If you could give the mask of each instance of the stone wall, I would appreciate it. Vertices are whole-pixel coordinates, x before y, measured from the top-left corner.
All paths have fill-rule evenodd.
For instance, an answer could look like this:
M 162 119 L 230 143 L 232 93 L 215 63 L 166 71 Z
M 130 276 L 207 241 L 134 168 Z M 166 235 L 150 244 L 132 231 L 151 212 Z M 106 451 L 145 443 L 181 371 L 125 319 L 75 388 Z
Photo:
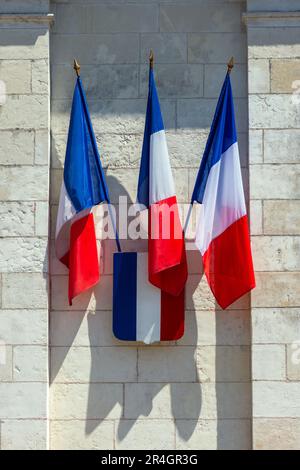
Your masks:
M 2 1 L 0 7 L 0 81 L 1 93 L 0 116 L 0 211 L 1 215 L 0 234 L 0 290 L 2 290 L 0 304 L 0 449 L 31 448 L 47 448 L 48 386 L 48 230 L 49 182 L 49 36 L 48 2 L 26 2 Z M 8 13 L 21 13 L 17 18 Z
M 103 276 L 95 291 L 75 300 L 71 310 L 67 304 L 67 272 L 51 255 L 51 302 L 50 325 L 51 361 L 50 415 L 51 419 L 51 448 L 179 448 L 251 448 L 250 318 L 248 297 L 241 299 L 227 312 L 220 311 L 204 279 L 198 284 L 201 277 L 201 263 L 199 254 L 190 256 L 190 275 L 187 288 L 185 337 L 176 344 L 148 346 L 124 344 L 114 339 L 111 330 L 112 274 L 112 244 L 105 244 L 102 250 Z M 156 78 L 167 132 L 167 136 L 177 193 L 181 202 L 189 201 L 228 61 L 231 55 L 235 56 L 236 64 L 232 77 L 235 96 L 241 155 L 246 190 L 248 194 L 246 34 L 240 16 L 246 9 L 244 2 L 220 1 L 79 1 L 53 1 L 56 21 L 51 34 L 52 131 L 51 198 L 53 235 L 64 158 L 71 99 L 75 79 L 72 63 L 75 56 L 81 64 L 81 75 L 86 91 L 100 152 L 105 168 L 112 201 L 117 201 L 119 195 L 128 195 L 131 201 L 135 200 L 146 107 L 148 58 L 150 46 L 154 49 Z

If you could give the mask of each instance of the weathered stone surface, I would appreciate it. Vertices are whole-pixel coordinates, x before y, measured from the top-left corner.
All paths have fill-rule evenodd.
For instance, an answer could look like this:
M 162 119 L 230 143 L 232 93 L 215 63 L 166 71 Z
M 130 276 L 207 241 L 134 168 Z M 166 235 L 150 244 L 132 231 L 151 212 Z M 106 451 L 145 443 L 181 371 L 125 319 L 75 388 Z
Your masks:
M 294 418 L 278 418 L 255 418 L 253 421 L 253 433 L 254 439 L 253 446 L 255 450 L 299 450 L 300 434 L 300 419 Z
M 152 48 L 155 52 L 155 63 L 165 63 L 163 64 L 172 63 L 172 64 L 179 63 L 187 63 L 187 38 L 185 34 L 172 33 L 168 34 L 164 33 L 146 33 L 141 35 L 141 61 L 148 63 L 150 50 Z
M 263 59 L 248 60 L 248 90 L 250 94 L 257 93 L 270 93 L 270 65 L 269 60 Z
M 10 13 L 14 12 L 23 13 L 44 13 L 44 12 L 48 13 L 49 4 L 49 0 L 25 0 L 27 1 L 21 0 L 4 0 L 1 2 L 0 11 L 2 13 Z
M 85 5 L 69 5 L 64 4 L 60 5 L 57 5 L 55 11 L 55 22 L 52 29 L 54 33 L 74 33 L 74 30 L 78 35 L 80 34 L 89 32 L 87 25 L 87 16 L 88 10 Z
M 264 130 L 264 159 L 266 163 L 300 163 L 300 130 L 296 129 L 286 129 L 284 130 Z
M 296 27 L 290 28 L 281 27 L 271 28 L 254 28 L 250 27 L 247 32 L 248 36 L 248 55 L 249 59 L 253 59 L 264 58 L 268 59 L 275 58 L 284 58 L 299 57 L 300 53 L 299 36 L 300 32 L 300 28 Z
M 228 419 L 224 420 L 201 420 L 191 422 L 191 420 L 182 420 L 175 422 L 176 428 L 176 449 L 184 451 L 185 450 L 247 450 L 251 449 L 251 421 L 236 419 L 232 420 Z M 193 430 L 191 435 L 191 429 Z
M 267 344 L 257 345 L 256 344 L 252 346 L 252 380 L 277 380 L 286 381 L 286 374 L 285 345 L 281 344 L 277 344 L 265 345 Z
M 114 440 L 114 422 L 106 420 L 99 422 L 81 420 L 59 421 L 55 420 L 50 423 L 51 443 L 51 450 L 106 450 L 111 448 Z
M 173 449 L 175 437 L 174 436 L 175 431 L 174 422 L 172 419 L 168 420 L 149 420 L 143 419 L 135 421 L 121 419 L 116 431 L 115 441 L 116 449 L 133 450 L 137 449 L 141 450 L 149 448 L 149 437 L 151 434 L 151 447 L 155 449 Z
M 26 236 L 34 235 L 34 202 L 2 202 L 0 205 L 0 215 L 1 221 L 0 236 L 3 237 Z
M 155 68 L 156 83 L 159 96 L 163 98 L 178 97 L 182 98 L 186 97 L 189 98 L 194 97 L 198 98 L 203 96 L 203 81 L 204 72 L 203 65 L 199 64 L 158 64 Z M 141 66 L 140 75 L 140 96 L 146 97 L 148 93 L 148 66 Z
M 250 382 L 250 350 L 248 346 L 216 346 L 205 346 L 197 348 L 197 367 L 198 377 L 200 382 Z
M 267 199 L 264 203 L 264 232 L 267 234 L 272 234 L 293 235 L 300 234 L 300 201 L 294 200 L 273 200 L 267 201 Z
M 300 65 L 300 59 L 294 59 L 288 60 L 271 60 L 271 92 L 276 93 L 294 93 L 295 89 L 299 87 Z M 295 82 L 298 81 L 298 84 Z
M 47 442 L 48 424 L 46 419 L 39 419 L 31 420 L 25 419 L 19 420 L 12 420 L 2 421 L 1 426 L 1 449 L 6 450 L 47 450 Z
M 107 347 L 75 347 L 70 349 L 67 347 L 51 347 L 51 381 L 57 383 L 75 383 L 128 382 L 136 381 L 136 376 L 137 352 L 135 347 L 105 348 Z M 77 368 L 80 361 L 81 367 Z
M 295 340 L 293 344 L 288 344 L 287 347 L 287 354 L 286 352 L 287 360 L 287 379 L 291 381 L 300 381 L 300 342 L 299 338 Z
M 292 416 L 295 418 L 300 417 L 300 383 L 276 382 L 268 381 L 270 382 L 257 381 L 259 382 L 253 382 L 253 417 L 284 417 L 288 418 Z
M 249 160 L 251 164 L 259 163 L 263 163 L 263 131 L 261 130 L 257 130 L 249 129 Z
M 204 96 L 207 98 L 215 98 L 219 97 L 222 86 L 224 79 L 224 64 L 206 64 L 204 68 L 205 71 L 204 76 Z M 247 96 L 247 81 L 246 66 L 244 65 L 236 64 L 234 68 L 234 72 L 231 77 L 233 93 L 236 98 L 243 98 Z
M 256 272 L 256 288 L 252 291 L 251 298 L 253 307 L 295 307 L 299 305 L 300 301 L 300 293 L 298 288 L 300 280 L 300 273 L 285 272 L 283 273 L 278 272 L 274 273 L 270 272 L 265 273 L 261 272 Z
M 48 297 L 47 276 L 39 273 L 11 273 L 2 275 L 2 284 L 3 288 L 2 297 L 2 304 L 4 308 L 39 308 L 43 309 L 48 307 Z
M 9 29 L 0 29 L 0 53 L 1 59 L 13 60 L 21 60 L 47 58 L 49 49 L 49 43 L 48 26 L 44 28 L 42 26 L 38 29 L 14 29 L 10 27 Z M 19 47 L 21 43 L 23 47 Z
M 103 64 L 117 64 L 138 63 L 139 59 L 139 35 L 130 33 L 122 34 L 102 34 L 97 36 L 99 40 L 95 41 L 93 34 L 86 34 L 82 35 L 74 33 L 69 35 L 59 34 L 52 34 L 51 39 L 51 62 L 54 64 L 71 64 L 75 56 L 80 58 L 80 65 Z
M 279 128 L 300 128 L 300 117 L 298 112 L 297 114 L 297 104 L 295 104 L 293 95 L 284 94 L 255 94 L 249 96 L 249 123 L 251 128 L 266 129 L 271 128 L 275 129 Z
M 196 360 L 194 348 L 182 346 L 183 347 L 167 347 L 169 348 L 159 347 L 146 348 L 139 348 L 138 353 L 138 380 L 142 382 L 194 382 L 196 379 Z
M 246 37 L 245 33 L 236 33 L 228 32 L 227 34 L 219 33 L 210 33 L 207 32 L 203 33 L 194 33 L 188 34 L 188 61 L 191 63 L 222 63 L 228 58 L 233 55 L 237 63 L 242 63 L 246 61 Z M 227 67 L 224 63 L 223 70 L 224 73 L 224 66 Z
M 49 203 L 40 201 L 35 203 L 35 235 L 43 237 L 48 237 L 49 231 Z
M 50 141 L 49 130 L 47 129 L 42 129 L 40 130 L 36 130 L 35 133 L 35 163 L 39 165 L 49 165 L 49 157 L 50 151 L 49 149 L 50 145 Z
M 49 94 L 49 66 L 48 59 L 39 59 L 41 60 L 36 60 L 32 62 L 32 92 L 39 94 Z
M 250 230 L 252 235 L 262 235 L 263 231 L 263 214 L 262 201 L 260 200 L 253 200 L 251 201 L 250 202 Z
M 275 165 L 265 164 L 263 165 L 250 165 L 250 183 L 251 198 L 256 199 L 294 199 L 300 197 L 299 177 L 300 169 L 300 165 Z
M 241 31 L 241 10 L 235 5 L 226 4 L 222 3 L 216 9 L 214 5 L 206 5 L 205 9 L 200 5 L 163 5 L 160 9 L 160 30 L 164 32 L 200 32 L 204 31 L 231 32 Z
M 32 131 L 13 130 L 9 131 L 0 131 L 0 164 L 7 165 L 27 165 L 25 164 L 31 165 L 34 160 L 34 134 Z
M 48 97 L 41 95 L 8 95 L 5 106 L 0 107 L 1 129 L 5 129 L 18 128 L 22 129 L 43 128 L 47 128 L 48 114 Z
M 2 238 L 0 241 L 0 272 L 8 273 L 15 272 L 47 272 L 48 268 L 47 263 L 47 239 L 37 238 Z
M 253 342 L 254 344 L 265 343 L 291 343 L 298 340 L 300 337 L 300 310 L 297 308 L 267 308 L 263 309 L 259 308 L 252 308 L 252 320 Z
M 25 345 L 38 344 L 44 345 L 47 344 L 48 338 L 47 328 L 48 314 L 48 310 L 0 310 L 1 329 L 0 336 L 0 340 L 5 342 L 7 344 L 21 344 Z
M 255 269 L 257 271 L 300 271 L 300 237 L 292 236 L 258 236 L 252 237 L 252 247 Z
M 48 186 L 48 170 L 44 167 L 39 166 L 29 167 L 24 166 L 22 167 L 0 167 L 0 179 L 2 183 L 0 190 L 0 201 L 15 201 L 19 199 L 23 201 L 38 200 L 42 200 L 44 201 L 48 199 L 48 193 L 46 189 Z M 11 184 L 12 180 L 15 184 Z
M 13 363 L 13 380 L 16 382 L 48 382 L 48 348 L 45 346 L 33 346 L 14 346 Z
M 57 420 L 64 419 L 62 420 L 76 419 L 85 420 L 94 419 L 98 420 L 108 418 L 114 418 L 119 419 L 122 413 L 123 399 L 123 384 L 87 384 L 52 384 L 50 388 L 50 406 L 52 419 Z
M 12 346 L 6 344 L 4 341 L 0 340 L 0 381 L 3 382 L 11 382 L 13 378 L 12 375 Z
M 0 80 L 4 81 L 6 86 L 6 90 L 7 94 L 25 94 L 31 92 L 31 61 L 9 60 L 0 61 Z M 22 73 L 19 71 L 22 70 Z
M 11 419 L 23 419 L 27 418 L 36 419 L 45 419 L 47 410 L 46 403 L 47 386 L 46 383 L 0 383 L 0 414 L 2 419 L 8 418 Z

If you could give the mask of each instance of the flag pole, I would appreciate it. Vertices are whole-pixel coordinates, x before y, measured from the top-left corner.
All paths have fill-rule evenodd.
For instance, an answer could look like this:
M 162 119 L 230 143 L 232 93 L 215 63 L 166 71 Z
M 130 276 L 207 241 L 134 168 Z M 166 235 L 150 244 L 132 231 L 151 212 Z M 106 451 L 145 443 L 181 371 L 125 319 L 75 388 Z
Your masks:
M 234 57 L 231 57 L 231 58 L 228 63 L 227 66 L 227 70 L 228 74 L 230 74 L 234 66 Z
M 80 68 L 81 68 L 79 63 L 78 63 L 76 59 L 74 59 L 74 62 L 73 67 L 76 73 L 77 77 L 80 77 Z
M 154 54 L 152 49 L 150 50 L 149 61 L 150 69 L 153 70 L 154 64 Z

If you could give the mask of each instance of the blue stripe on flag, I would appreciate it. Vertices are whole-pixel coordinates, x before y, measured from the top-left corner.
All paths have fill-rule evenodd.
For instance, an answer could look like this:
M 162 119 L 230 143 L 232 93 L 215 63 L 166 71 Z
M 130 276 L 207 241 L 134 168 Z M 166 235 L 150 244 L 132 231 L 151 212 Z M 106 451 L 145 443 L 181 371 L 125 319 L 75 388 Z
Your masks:
M 213 121 L 200 167 L 192 196 L 192 203 L 196 201 L 202 203 L 208 177 L 212 166 L 220 160 L 223 153 L 232 145 L 237 141 L 232 91 L 230 79 L 230 76 L 227 72 L 217 105 Z
M 136 325 L 137 307 L 136 303 L 137 295 L 137 253 L 126 252 L 122 253 L 114 253 L 114 259 L 113 282 L 113 332 L 116 338 L 121 340 L 134 341 L 136 340 Z
M 104 201 L 109 202 L 108 190 L 106 184 L 105 178 L 101 164 L 96 142 L 88 110 L 86 99 L 80 78 L 78 78 L 75 88 L 73 98 L 69 130 L 64 171 L 64 180 L 66 189 L 74 207 L 77 212 L 90 207 Z
M 150 141 L 151 135 L 164 129 L 164 125 L 160 108 L 159 100 L 156 88 L 153 71 L 150 67 L 149 76 L 149 88 L 147 106 L 146 116 L 143 145 L 140 169 L 138 185 L 137 200 L 139 203 L 149 207 L 149 171 L 150 149 Z

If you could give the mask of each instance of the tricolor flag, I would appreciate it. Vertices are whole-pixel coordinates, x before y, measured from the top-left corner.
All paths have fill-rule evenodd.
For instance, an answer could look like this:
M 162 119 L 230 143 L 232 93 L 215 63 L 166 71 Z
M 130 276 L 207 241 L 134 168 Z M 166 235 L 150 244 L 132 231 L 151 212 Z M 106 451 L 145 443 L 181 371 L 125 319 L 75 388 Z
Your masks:
M 176 296 L 183 293 L 187 277 L 187 268 L 185 247 L 183 233 L 179 217 L 174 185 L 170 164 L 163 122 L 152 68 L 150 65 L 149 78 L 149 87 L 147 109 L 142 153 L 138 186 L 137 202 L 149 209 L 148 224 L 148 265 L 149 281 L 155 286 L 161 289 L 164 293 Z
M 220 95 L 212 125 L 192 196 L 192 203 L 196 201 L 202 204 L 202 210 L 197 229 L 196 243 L 203 257 L 204 270 L 211 289 L 219 305 L 224 309 L 240 297 L 255 287 L 255 280 L 253 267 L 247 216 L 240 165 L 230 75 L 227 73 Z
M 57 258 L 69 268 L 69 285 L 68 296 L 70 305 L 72 305 L 72 299 L 98 282 L 100 278 L 99 259 L 97 249 L 94 220 L 92 207 L 104 201 L 109 203 L 108 192 L 102 167 L 90 118 L 84 91 L 79 76 L 74 91 L 62 184 L 61 189 L 57 219 L 55 247 Z
M 184 295 L 174 296 L 165 294 L 158 288 L 152 285 L 148 280 L 148 253 L 123 252 L 114 254 L 114 274 L 113 297 L 113 331 L 115 336 L 121 340 L 132 341 L 140 341 L 147 344 L 159 341 L 175 340 L 181 338 L 184 332 Z

